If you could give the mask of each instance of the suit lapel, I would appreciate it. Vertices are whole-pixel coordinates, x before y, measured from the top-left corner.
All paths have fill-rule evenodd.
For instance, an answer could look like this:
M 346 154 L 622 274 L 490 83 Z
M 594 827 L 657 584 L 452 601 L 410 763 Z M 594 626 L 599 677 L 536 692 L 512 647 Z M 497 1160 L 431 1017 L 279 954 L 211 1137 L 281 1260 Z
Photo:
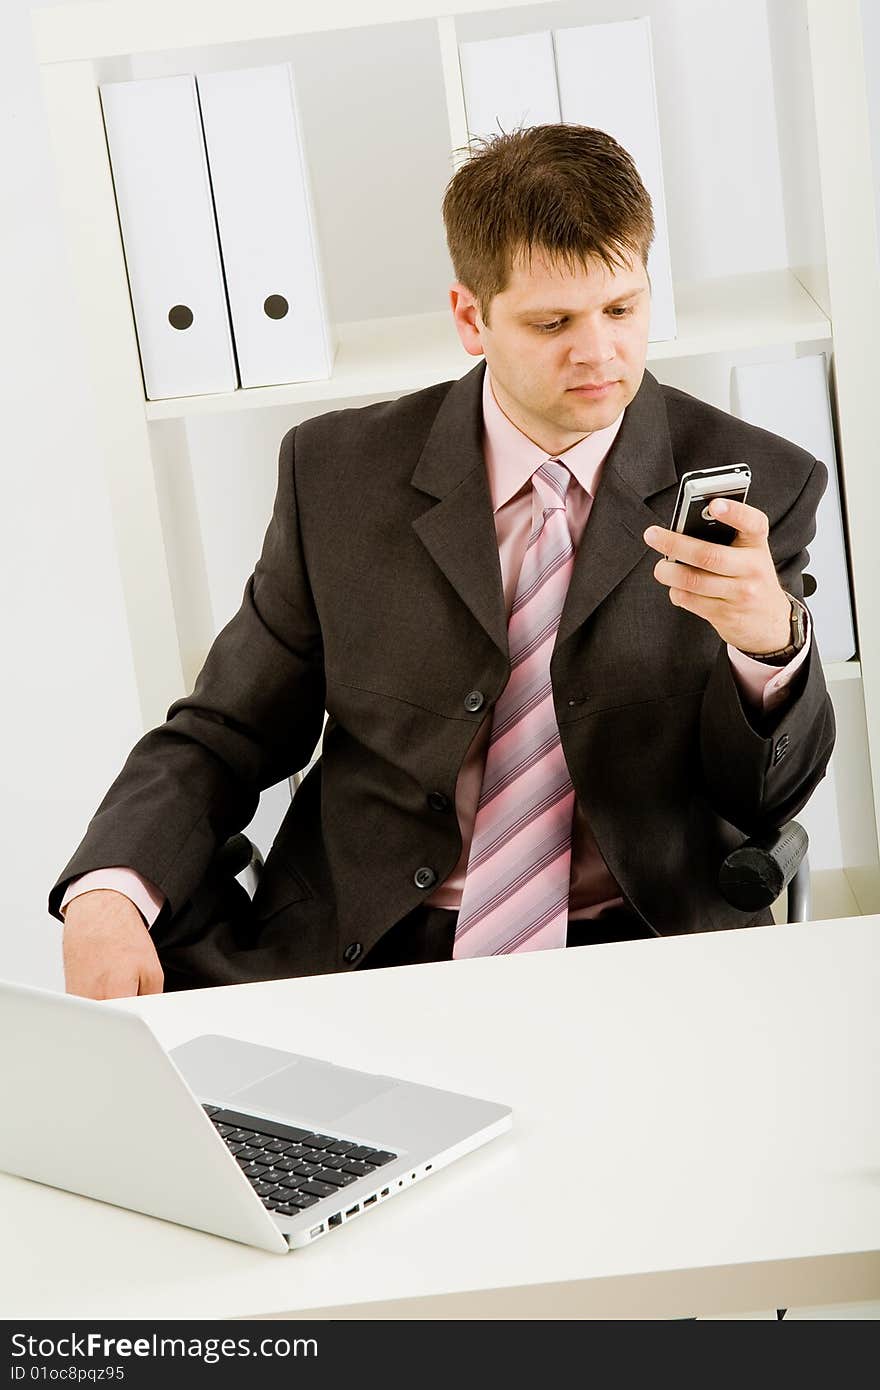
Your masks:
M 452 385 L 442 401 L 411 479 L 413 487 L 437 499 L 436 504 L 413 521 L 416 534 L 465 604 L 502 653 L 508 656 L 507 624 L 497 543 L 483 448 L 482 387 L 486 361 L 482 362 Z M 649 524 L 669 521 L 646 505 L 648 498 L 678 483 L 662 390 L 654 377 L 646 370 L 640 388 L 625 412 L 623 422 L 606 459 L 589 519 L 578 551 L 557 637 L 557 647 L 574 633 L 637 564 L 648 548 L 642 534 Z
M 557 637 L 557 647 L 575 633 L 634 567 L 649 549 L 642 535 L 649 524 L 668 524 L 668 517 L 661 517 L 645 503 L 651 496 L 678 483 L 662 390 L 654 377 L 646 370 L 638 392 L 626 410 L 620 429 L 605 460 L 595 498 L 578 551 Z
M 508 653 L 507 624 L 496 535 L 483 448 L 482 386 L 485 367 L 484 360 L 451 387 L 440 407 L 411 480 L 414 487 L 437 499 L 436 505 L 414 520 L 413 528 L 432 557 L 465 604 L 506 658 Z

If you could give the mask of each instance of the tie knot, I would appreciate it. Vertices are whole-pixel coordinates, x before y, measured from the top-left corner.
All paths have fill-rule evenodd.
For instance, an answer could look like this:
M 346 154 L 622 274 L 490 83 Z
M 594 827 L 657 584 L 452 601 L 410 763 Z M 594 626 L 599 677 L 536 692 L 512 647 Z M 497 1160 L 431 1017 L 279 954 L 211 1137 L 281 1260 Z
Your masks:
M 564 509 L 567 490 L 572 476 L 567 467 L 557 459 L 548 459 L 532 475 L 533 484 L 539 494 L 544 510 Z

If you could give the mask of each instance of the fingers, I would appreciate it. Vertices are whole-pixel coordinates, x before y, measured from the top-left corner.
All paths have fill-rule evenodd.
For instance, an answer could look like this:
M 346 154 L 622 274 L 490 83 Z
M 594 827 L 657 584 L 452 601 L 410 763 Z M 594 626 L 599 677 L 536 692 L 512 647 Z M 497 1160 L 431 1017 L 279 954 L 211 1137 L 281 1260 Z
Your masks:
M 736 601 L 743 586 L 739 580 L 713 574 L 707 571 L 683 564 L 660 559 L 654 569 L 655 578 L 671 590 L 681 591 L 688 594 L 729 601 Z
M 733 545 L 762 545 L 769 535 L 769 521 L 767 515 L 760 510 L 747 504 L 728 498 L 715 498 L 709 505 L 709 511 L 718 520 L 735 529 L 738 534 Z
M 151 962 L 149 966 L 141 969 L 138 993 L 142 995 L 163 993 L 164 984 L 164 974 L 157 955 L 154 963 Z
M 644 532 L 644 538 L 648 545 L 665 557 L 719 575 L 734 576 L 740 573 L 743 566 L 743 556 L 735 552 L 732 546 L 721 545 L 667 530 L 657 526 L 651 526 Z
M 682 608 L 707 621 L 720 632 L 722 627 L 732 617 L 730 605 L 723 600 L 709 598 L 672 588 L 669 592 L 670 602 L 676 606 Z M 730 640 L 726 636 L 724 640 Z
M 728 499 L 714 499 L 710 505 L 711 514 L 738 532 L 731 545 L 723 545 L 692 537 L 657 526 L 651 526 L 643 533 L 646 543 L 665 557 L 717 574 L 733 576 L 743 573 L 750 560 L 742 551 L 755 550 L 766 552 L 769 532 L 769 522 L 765 513 L 751 506 Z
M 140 972 L 136 959 L 128 953 L 116 954 L 107 942 L 103 947 L 93 933 L 77 929 L 65 934 L 63 948 L 65 987 L 67 993 L 91 999 L 109 999 L 137 995 Z
M 130 997 L 138 993 L 138 971 L 135 967 L 117 964 L 108 970 L 97 967 L 91 958 L 66 954 L 64 963 L 65 989 L 67 993 L 97 1000 Z

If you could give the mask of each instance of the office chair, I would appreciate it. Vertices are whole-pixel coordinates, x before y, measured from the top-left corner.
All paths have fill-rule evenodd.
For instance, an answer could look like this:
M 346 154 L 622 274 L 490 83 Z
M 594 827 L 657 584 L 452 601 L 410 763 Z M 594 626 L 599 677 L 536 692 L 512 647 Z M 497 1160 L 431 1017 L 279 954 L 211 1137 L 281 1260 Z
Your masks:
M 773 904 L 787 887 L 787 923 L 809 922 L 812 907 L 807 833 L 797 821 L 790 821 L 777 830 L 753 837 L 731 853 L 723 862 L 719 874 L 719 888 L 726 901 L 740 910 L 755 913 Z M 231 837 L 220 850 L 218 859 L 223 872 L 241 878 L 246 891 L 253 897 L 264 862 L 260 849 L 242 832 Z

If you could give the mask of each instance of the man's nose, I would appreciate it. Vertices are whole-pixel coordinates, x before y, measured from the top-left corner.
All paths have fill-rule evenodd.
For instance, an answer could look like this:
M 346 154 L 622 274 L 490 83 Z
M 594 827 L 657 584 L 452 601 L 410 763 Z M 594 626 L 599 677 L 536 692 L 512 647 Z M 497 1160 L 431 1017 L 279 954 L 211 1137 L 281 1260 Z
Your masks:
M 614 359 L 616 351 L 614 340 L 613 326 L 606 324 L 600 325 L 589 325 L 583 326 L 572 342 L 570 354 L 572 361 L 578 363 L 590 363 L 598 365 L 607 363 Z

